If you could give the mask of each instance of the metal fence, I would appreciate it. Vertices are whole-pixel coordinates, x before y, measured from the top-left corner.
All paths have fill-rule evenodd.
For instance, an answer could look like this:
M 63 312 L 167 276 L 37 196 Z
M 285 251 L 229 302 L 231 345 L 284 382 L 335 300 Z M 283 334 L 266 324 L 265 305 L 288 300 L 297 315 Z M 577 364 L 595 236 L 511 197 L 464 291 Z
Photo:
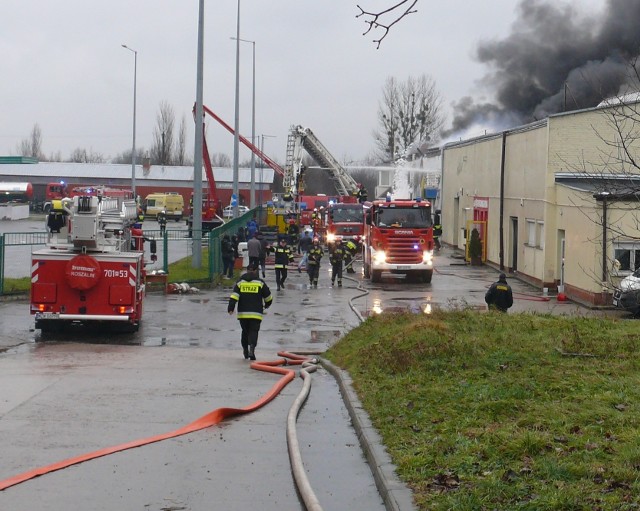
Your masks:
M 238 229 L 244 227 L 253 214 L 249 212 L 236 219 L 230 220 L 210 232 L 192 232 L 192 237 L 188 236 L 188 231 L 184 229 L 166 229 L 164 233 L 159 230 L 145 230 L 143 225 L 144 238 L 148 241 L 145 245 L 145 261 L 151 261 L 151 241 L 155 242 L 157 257 L 157 261 L 146 265 L 147 272 L 155 270 L 162 270 L 168 273 L 170 282 L 169 264 L 185 259 L 193 257 L 194 247 L 194 240 L 201 240 L 201 246 L 206 257 L 202 262 L 207 268 L 206 277 L 195 276 L 182 281 L 188 283 L 213 282 L 222 272 L 223 266 L 221 252 L 221 239 L 226 233 L 230 236 L 237 233 Z M 0 295 L 5 294 L 5 282 L 7 278 L 19 278 L 30 277 L 31 271 L 31 252 L 39 247 L 44 247 L 49 236 L 46 231 L 40 232 L 16 232 L 0 233 Z

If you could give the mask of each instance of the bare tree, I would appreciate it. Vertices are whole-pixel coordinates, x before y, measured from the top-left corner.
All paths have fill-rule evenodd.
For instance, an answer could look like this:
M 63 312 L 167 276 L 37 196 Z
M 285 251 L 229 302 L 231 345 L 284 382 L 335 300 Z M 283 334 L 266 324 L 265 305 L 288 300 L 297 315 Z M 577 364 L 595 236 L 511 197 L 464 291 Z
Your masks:
M 386 9 L 379 11 L 366 11 L 360 5 L 356 5 L 360 12 L 355 18 L 363 17 L 363 20 L 368 27 L 362 35 L 367 35 L 370 31 L 380 29 L 383 31 L 382 36 L 372 41 L 377 44 L 377 49 L 379 49 L 382 41 L 388 34 L 392 26 L 393 26 L 405 17 L 418 11 L 414 8 L 419 0 L 401 0 Z
M 231 167 L 232 163 L 231 159 L 228 155 L 221 153 L 215 153 L 210 156 L 211 163 L 213 167 Z
M 175 159 L 175 163 L 182 166 L 186 164 L 186 119 L 183 114 L 179 128 L 178 133 L 176 144 Z
M 128 149 L 117 155 L 111 159 L 111 163 L 118 164 L 131 164 L 132 158 L 132 150 Z M 148 156 L 146 150 L 142 147 L 136 147 L 136 162 L 142 162 L 144 158 Z
M 42 133 L 38 123 L 36 123 L 33 128 L 29 137 L 22 140 L 17 147 L 17 152 L 22 156 L 31 157 L 36 158 L 41 161 L 45 161 L 46 158 L 42 150 Z
M 167 101 L 162 101 L 157 116 L 157 122 L 153 135 L 154 141 L 150 151 L 152 163 L 159 165 L 171 165 L 174 163 L 173 158 L 174 136 L 175 115 L 173 107 Z
M 388 78 L 383 88 L 383 98 L 378 111 L 379 130 L 373 133 L 378 148 L 384 161 L 391 161 L 402 154 L 413 144 L 420 144 L 436 138 L 444 120 L 442 112 L 442 100 L 432 78 L 423 75 L 418 78 L 409 77 L 406 82 L 400 83 L 393 77 Z
M 91 151 L 93 150 L 88 151 L 83 148 L 76 148 L 71 154 L 69 159 L 67 161 L 71 162 L 80 163 L 104 163 L 105 159 L 102 154 Z

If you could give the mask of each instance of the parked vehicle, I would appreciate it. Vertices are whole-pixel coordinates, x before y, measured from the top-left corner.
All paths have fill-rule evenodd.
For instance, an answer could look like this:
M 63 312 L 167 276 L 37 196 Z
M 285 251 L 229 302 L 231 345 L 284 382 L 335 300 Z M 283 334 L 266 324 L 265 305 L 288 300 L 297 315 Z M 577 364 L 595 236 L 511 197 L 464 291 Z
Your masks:
M 157 218 L 161 211 L 165 213 L 167 220 L 173 219 L 177 222 L 183 218 L 184 210 L 184 200 L 181 194 L 175 193 L 155 193 L 147 195 L 143 204 L 143 211 L 145 217 Z
M 233 206 L 228 206 L 224 208 L 223 213 L 223 217 L 226 218 L 232 218 L 233 216 Z M 238 208 L 238 212 L 240 216 L 246 213 L 250 210 L 247 206 L 239 205 Z
M 615 289 L 613 299 L 613 304 L 615 307 L 623 309 L 635 315 L 640 315 L 640 267 L 630 275 L 621 280 L 618 288 Z

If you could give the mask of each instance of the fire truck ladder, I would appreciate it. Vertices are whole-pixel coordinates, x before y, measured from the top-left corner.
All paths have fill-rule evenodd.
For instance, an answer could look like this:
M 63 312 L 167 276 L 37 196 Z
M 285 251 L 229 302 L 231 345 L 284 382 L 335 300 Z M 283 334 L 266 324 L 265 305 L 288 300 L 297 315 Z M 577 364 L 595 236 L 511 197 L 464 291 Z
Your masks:
M 291 189 L 287 187 L 287 179 L 290 186 L 294 185 L 302 166 L 301 147 L 304 148 L 317 164 L 330 173 L 331 178 L 338 194 L 342 196 L 347 196 L 354 195 L 358 189 L 356 181 L 352 178 L 340 164 L 319 140 L 309 128 L 305 128 L 299 125 L 291 127 L 288 139 L 287 148 L 287 162 L 285 166 L 286 173 L 284 179 L 285 189 Z

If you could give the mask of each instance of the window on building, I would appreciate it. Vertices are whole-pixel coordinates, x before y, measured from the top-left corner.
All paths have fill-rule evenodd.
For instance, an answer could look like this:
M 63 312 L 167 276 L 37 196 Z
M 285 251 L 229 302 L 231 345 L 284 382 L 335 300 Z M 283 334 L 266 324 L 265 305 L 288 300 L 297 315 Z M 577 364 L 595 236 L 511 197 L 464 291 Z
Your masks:
M 527 219 L 526 221 L 527 225 L 527 245 L 533 247 L 537 246 L 536 245 L 536 224 L 535 220 L 531 220 Z
M 536 229 L 537 245 L 539 248 L 543 249 L 545 245 L 544 225 L 544 221 L 538 221 L 536 225 Z
M 392 182 L 392 171 L 379 171 L 379 185 L 382 186 L 391 186 Z
M 619 273 L 623 273 L 632 272 L 640 268 L 640 244 L 636 243 L 616 243 L 614 246 L 614 257 L 617 262 L 615 262 L 614 267 Z

